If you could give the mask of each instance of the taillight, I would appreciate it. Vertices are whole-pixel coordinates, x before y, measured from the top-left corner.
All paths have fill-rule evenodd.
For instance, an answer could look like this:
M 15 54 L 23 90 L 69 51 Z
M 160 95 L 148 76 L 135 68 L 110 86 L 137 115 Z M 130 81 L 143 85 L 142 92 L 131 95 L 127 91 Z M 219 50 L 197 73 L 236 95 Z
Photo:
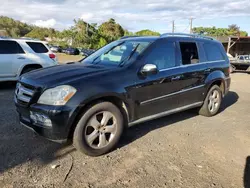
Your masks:
M 52 59 L 56 58 L 55 54 L 49 54 L 49 57 Z

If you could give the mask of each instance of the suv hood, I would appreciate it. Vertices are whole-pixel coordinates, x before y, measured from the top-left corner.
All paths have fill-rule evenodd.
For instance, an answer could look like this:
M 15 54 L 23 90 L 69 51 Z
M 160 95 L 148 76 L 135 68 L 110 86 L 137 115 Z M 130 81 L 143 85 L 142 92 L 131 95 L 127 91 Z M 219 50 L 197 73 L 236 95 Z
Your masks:
M 29 73 L 25 74 L 20 78 L 20 82 L 37 87 L 52 87 L 60 85 L 67 84 L 75 80 L 77 80 L 100 73 L 100 72 L 107 71 L 113 68 L 113 67 L 94 65 L 81 64 L 77 63 L 79 64 L 74 64 L 60 65 L 46 68 L 33 71 Z

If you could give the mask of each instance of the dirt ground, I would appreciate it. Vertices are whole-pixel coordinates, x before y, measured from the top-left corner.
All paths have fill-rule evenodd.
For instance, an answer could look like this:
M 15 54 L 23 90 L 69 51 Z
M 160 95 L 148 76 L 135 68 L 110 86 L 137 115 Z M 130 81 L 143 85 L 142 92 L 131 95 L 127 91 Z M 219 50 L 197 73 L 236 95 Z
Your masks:
M 40 188 L 49 187 L 63 187 L 67 188 L 74 187 L 115 187 L 167 187 L 194 188 L 203 187 L 234 188 L 250 187 L 250 75 L 236 72 L 232 77 L 232 84 L 230 93 L 225 98 L 220 112 L 216 117 L 209 118 L 198 116 L 194 110 L 187 111 L 135 126 L 129 129 L 123 137 L 117 149 L 109 154 L 95 158 L 86 156 L 77 151 L 70 145 L 62 145 L 51 142 L 35 135 L 29 130 L 19 125 L 13 101 L 15 83 L 8 83 L 0 84 L 0 188 L 23 187 L 27 188 L 36 187 Z
M 57 53 L 56 55 L 57 59 L 60 64 L 63 64 L 67 62 L 74 61 L 78 61 L 84 58 L 83 57 L 82 55 L 69 55 L 62 53 Z

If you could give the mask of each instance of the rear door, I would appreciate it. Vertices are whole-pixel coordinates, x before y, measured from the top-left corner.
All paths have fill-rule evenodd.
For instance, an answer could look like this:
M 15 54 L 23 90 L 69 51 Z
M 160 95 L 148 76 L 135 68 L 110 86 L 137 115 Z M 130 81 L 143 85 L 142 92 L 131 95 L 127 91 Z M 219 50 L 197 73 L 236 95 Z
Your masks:
M 35 62 L 42 64 L 47 64 L 56 63 L 56 57 L 50 50 L 46 45 L 41 42 L 30 41 L 26 41 L 26 45 L 28 45 L 30 53 L 29 52 L 29 57 Z M 54 56 L 51 56 L 52 55 Z
M 204 52 L 200 43 L 194 40 L 190 39 L 180 39 L 178 42 L 178 49 L 179 55 L 181 58 L 181 78 L 179 82 L 179 83 L 182 87 L 182 89 L 179 95 L 179 107 L 187 106 L 192 105 L 197 105 L 202 104 L 203 98 L 204 100 L 205 90 L 205 80 L 208 75 L 209 75 L 210 71 L 207 66 L 205 62 L 205 56 Z
M 21 46 L 15 41 L 9 40 L 0 40 L 0 77 L 4 78 L 5 77 L 13 77 L 17 76 L 17 73 L 24 59 L 24 57 L 23 57 L 25 53 Z

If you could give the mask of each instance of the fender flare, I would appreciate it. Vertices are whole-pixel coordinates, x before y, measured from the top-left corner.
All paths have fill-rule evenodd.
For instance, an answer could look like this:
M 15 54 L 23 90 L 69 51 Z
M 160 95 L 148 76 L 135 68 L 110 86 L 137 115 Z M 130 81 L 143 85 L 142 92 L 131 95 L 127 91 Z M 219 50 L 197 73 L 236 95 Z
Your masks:
M 34 65 L 37 66 L 41 66 L 43 69 L 43 66 L 41 64 L 37 63 L 25 63 L 27 64 L 23 64 L 23 65 L 19 67 L 17 74 L 17 78 L 18 76 L 19 78 L 23 70 L 26 66 Z
M 209 75 L 205 80 L 205 84 L 206 92 L 208 91 L 213 84 L 214 83 L 218 81 L 220 81 L 223 85 L 224 91 L 222 91 L 224 96 L 226 83 L 225 80 L 226 78 L 223 72 L 218 70 L 216 71 L 215 71 L 209 74 Z

